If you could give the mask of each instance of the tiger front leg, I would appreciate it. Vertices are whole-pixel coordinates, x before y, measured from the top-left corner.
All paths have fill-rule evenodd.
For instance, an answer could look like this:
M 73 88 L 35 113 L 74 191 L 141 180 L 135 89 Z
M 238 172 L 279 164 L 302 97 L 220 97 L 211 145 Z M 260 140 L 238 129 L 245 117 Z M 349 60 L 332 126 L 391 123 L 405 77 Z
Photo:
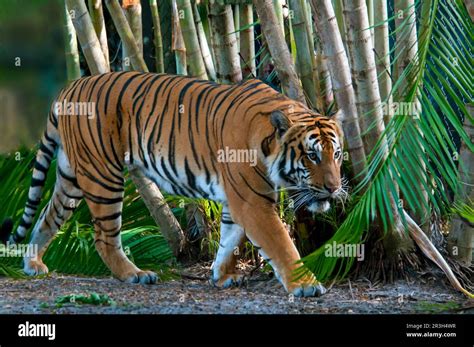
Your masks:
M 248 205 L 236 213 L 240 215 L 239 220 L 248 238 L 258 249 L 263 258 L 271 265 L 275 272 L 276 276 L 283 285 L 287 292 L 299 297 L 319 296 L 325 293 L 326 289 L 320 284 L 311 273 L 295 280 L 295 271 L 299 266 L 300 256 L 288 233 L 273 207 L 274 206 L 258 204 L 256 205 Z
M 245 234 L 241 226 L 237 224 L 231 219 L 229 209 L 225 204 L 223 207 L 221 223 L 219 248 L 214 262 L 212 266 L 212 274 L 211 281 L 213 285 L 222 288 L 226 288 L 234 286 L 240 286 L 244 281 L 244 275 L 236 272 L 236 263 L 240 247 L 245 237 Z

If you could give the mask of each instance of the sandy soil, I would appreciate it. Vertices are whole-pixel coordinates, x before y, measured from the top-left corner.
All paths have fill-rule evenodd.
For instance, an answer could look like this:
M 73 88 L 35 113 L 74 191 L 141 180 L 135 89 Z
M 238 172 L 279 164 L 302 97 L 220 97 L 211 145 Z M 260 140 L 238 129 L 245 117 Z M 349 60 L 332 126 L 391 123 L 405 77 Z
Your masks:
M 363 279 L 353 282 L 346 281 L 333 285 L 328 293 L 320 298 L 295 298 L 287 294 L 277 280 L 264 273 L 253 274 L 246 285 L 240 288 L 222 289 L 215 288 L 207 282 L 209 270 L 207 266 L 196 266 L 183 270 L 183 278 L 163 282 L 156 285 L 132 285 L 122 283 L 112 278 L 97 278 L 60 275 L 54 273 L 42 278 L 19 280 L 0 278 L 0 313 L 32 313 L 36 314 L 51 313 L 113 313 L 202 314 L 225 314 L 276 313 L 280 314 L 359 313 L 363 314 L 404 313 L 474 313 L 474 304 L 446 285 L 442 277 L 422 276 L 414 283 L 399 281 L 392 284 L 377 285 Z M 91 293 L 106 294 L 115 302 L 111 305 L 100 305 L 68 303 L 59 308 L 54 302 L 63 295 L 78 294 L 90 295 Z

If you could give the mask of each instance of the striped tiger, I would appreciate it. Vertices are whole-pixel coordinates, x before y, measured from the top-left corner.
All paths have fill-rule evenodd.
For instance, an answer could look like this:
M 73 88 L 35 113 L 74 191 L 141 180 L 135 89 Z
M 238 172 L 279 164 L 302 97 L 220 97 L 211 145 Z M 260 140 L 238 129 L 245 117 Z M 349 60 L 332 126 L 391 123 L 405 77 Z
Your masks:
M 224 85 L 183 76 L 133 72 L 114 72 L 78 79 L 61 91 L 51 108 L 47 124 L 36 158 L 27 202 L 20 224 L 8 241 L 17 243 L 23 240 L 32 224 L 39 204 L 48 169 L 55 155 L 57 159 L 56 181 L 53 194 L 33 228 L 30 243 L 38 247 L 38 256 L 24 258 L 24 272 L 30 276 L 49 272 L 41 258 L 55 234 L 83 199 L 88 204 L 95 230 L 94 240 L 98 253 L 116 278 L 133 283 L 156 283 L 157 275 L 150 271 L 141 270 L 128 259 L 122 248 L 120 235 L 124 192 L 124 168 L 138 168 L 160 188 L 171 194 L 210 199 L 222 204 L 220 247 L 212 266 L 211 280 L 217 287 L 227 287 L 240 284 L 244 276 L 236 272 L 236 250 L 247 237 L 271 265 L 277 277 L 288 292 L 298 296 L 316 296 L 325 293 L 324 287 L 311 274 L 294 281 L 294 271 L 300 256 L 278 214 L 277 199 L 281 188 L 287 189 L 296 206 L 304 206 L 315 213 L 329 210 L 330 201 L 345 194 L 341 181 L 340 169 L 342 161 L 342 131 L 336 119 L 325 117 L 286 97 L 259 80 L 249 80 L 237 85 Z M 11 228 L 12 223 L 7 221 L 5 229 Z

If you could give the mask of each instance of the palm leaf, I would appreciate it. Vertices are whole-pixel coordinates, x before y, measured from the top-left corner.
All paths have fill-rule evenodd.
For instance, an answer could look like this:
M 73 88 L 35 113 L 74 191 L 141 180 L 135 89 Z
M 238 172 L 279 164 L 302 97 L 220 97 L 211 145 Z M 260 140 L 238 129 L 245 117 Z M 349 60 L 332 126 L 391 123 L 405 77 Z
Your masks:
M 368 157 L 367 177 L 355 189 L 356 194 L 362 195 L 346 219 L 326 245 L 335 242 L 339 244 L 351 244 L 364 242 L 367 237 L 370 226 L 379 214 L 385 231 L 394 219 L 393 211 L 389 206 L 389 196 L 398 201 L 397 186 L 404 197 L 406 205 L 413 209 L 423 204 L 430 211 L 440 214 L 448 213 L 450 202 L 448 190 L 455 191 L 458 187 L 458 166 L 454 154 L 458 147 L 455 138 L 461 138 L 467 145 L 470 150 L 474 150 L 474 146 L 463 129 L 462 120 L 466 117 L 472 121 L 464 104 L 474 98 L 472 83 L 473 77 L 472 63 L 467 57 L 471 57 L 474 46 L 473 32 L 474 28 L 462 1 L 439 0 L 432 2 L 427 21 L 427 30 L 419 36 L 417 56 L 394 84 L 392 93 L 396 93 L 401 84 L 401 80 L 409 76 L 415 76 L 407 87 L 406 102 L 412 103 L 418 98 L 421 104 L 421 117 L 415 117 L 405 114 L 393 116 L 382 135 L 386 139 L 388 148 L 381 148 L 381 140 Z M 299 268 L 298 275 L 302 275 L 309 270 L 322 281 L 335 277 L 345 276 L 350 270 L 355 258 L 330 258 L 325 256 L 325 245 L 301 260 L 304 265 Z M 423 183 L 426 190 L 431 193 L 429 202 L 424 202 L 416 185 L 417 181 Z M 403 223 L 405 223 L 401 204 L 396 204 Z M 426 172 L 421 172 L 422 164 L 426 164 Z M 419 0 L 415 6 L 422 5 Z M 383 157 L 387 150 L 389 156 Z

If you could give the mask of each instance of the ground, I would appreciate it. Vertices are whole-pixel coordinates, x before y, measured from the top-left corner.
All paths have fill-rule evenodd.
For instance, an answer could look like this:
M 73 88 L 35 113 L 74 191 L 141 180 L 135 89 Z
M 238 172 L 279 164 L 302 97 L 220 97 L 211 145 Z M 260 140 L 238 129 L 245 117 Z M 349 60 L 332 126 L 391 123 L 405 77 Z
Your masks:
M 27 313 L 31 314 L 54 313 L 120 313 L 147 314 L 152 313 L 175 314 L 250 314 L 273 313 L 277 314 L 360 313 L 396 313 L 474 313 L 474 303 L 470 301 L 446 285 L 441 275 L 435 277 L 431 275 L 420 276 L 416 282 L 398 281 L 391 284 L 377 285 L 365 280 L 351 281 L 347 280 L 333 285 L 327 294 L 320 298 L 295 298 L 287 294 L 279 283 L 267 273 L 258 272 L 251 276 L 247 284 L 241 288 L 221 289 L 215 288 L 208 283 L 209 266 L 200 265 L 185 269 L 181 278 L 167 281 L 154 285 L 136 285 L 122 283 L 112 278 L 97 278 L 70 276 L 53 273 L 43 278 L 19 279 L 0 278 L 0 313 Z M 72 303 L 57 305 L 56 300 L 72 294 L 88 296 L 92 293 L 106 294 L 114 301 L 110 305 L 99 305 Z

